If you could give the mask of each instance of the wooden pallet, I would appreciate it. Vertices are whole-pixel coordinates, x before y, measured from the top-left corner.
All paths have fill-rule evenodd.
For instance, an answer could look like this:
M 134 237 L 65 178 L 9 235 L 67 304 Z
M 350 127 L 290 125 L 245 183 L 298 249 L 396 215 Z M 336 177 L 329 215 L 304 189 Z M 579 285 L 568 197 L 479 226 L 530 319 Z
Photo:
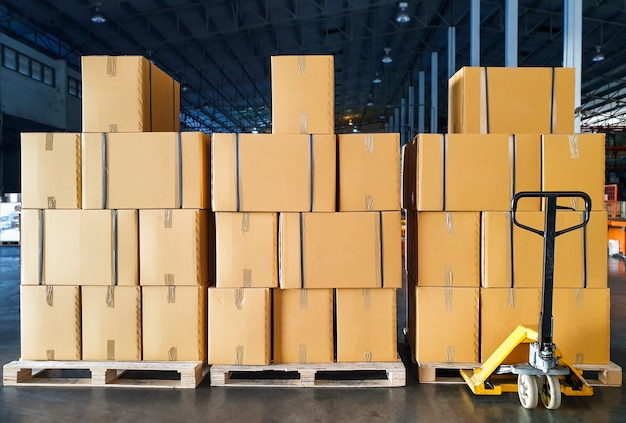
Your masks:
M 280 364 L 243 366 L 231 365 L 212 365 L 210 369 L 210 376 L 211 386 L 284 387 L 348 387 L 352 388 L 369 387 L 398 387 L 406 385 L 406 370 L 401 360 L 394 362 L 331 363 L 312 364 L 308 363 L 296 364 Z
M 480 366 L 480 363 L 457 363 L 435 362 L 418 362 L 418 382 L 421 383 L 457 384 L 465 384 L 465 382 L 461 376 L 459 370 L 464 369 L 472 369 Z
M 22 360 L 8 363 L 3 368 L 3 385 L 8 386 L 52 386 L 56 387 L 65 386 L 134 388 L 172 388 L 193 389 L 197 387 L 208 372 L 208 367 L 201 362 L 170 362 L 140 361 L 136 362 L 114 361 L 34 361 Z
M 573 366 L 583 372 L 583 376 L 588 383 L 592 386 L 622 387 L 622 368 L 615 363 L 611 362 L 606 365 L 580 364 L 574 364 Z

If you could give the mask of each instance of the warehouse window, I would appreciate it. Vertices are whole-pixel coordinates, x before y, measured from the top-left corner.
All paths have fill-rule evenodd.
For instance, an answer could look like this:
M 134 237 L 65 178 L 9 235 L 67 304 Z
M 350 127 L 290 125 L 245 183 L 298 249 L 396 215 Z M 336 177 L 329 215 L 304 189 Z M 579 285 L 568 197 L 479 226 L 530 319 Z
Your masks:
M 36 61 L 33 60 L 31 66 L 32 66 L 31 73 L 32 78 L 38 81 L 42 81 L 43 77 L 42 76 L 42 65 L 40 62 Z
M 81 81 L 78 80 L 70 76 L 69 78 L 68 76 L 68 92 L 70 95 L 82 98 L 82 85 Z
M 5 46 L 3 49 L 3 66 L 9 69 L 13 70 L 17 70 L 17 52 L 14 50 Z
M 22 54 L 18 54 L 18 71 L 23 75 L 30 76 L 30 58 Z
M 2 46 L 2 65 L 6 68 L 16 71 L 23 75 L 53 87 L 55 86 L 55 69 L 25 55 L 7 46 Z
M 48 66 L 44 65 L 44 76 L 43 81 L 46 85 L 55 86 L 55 70 L 52 68 Z

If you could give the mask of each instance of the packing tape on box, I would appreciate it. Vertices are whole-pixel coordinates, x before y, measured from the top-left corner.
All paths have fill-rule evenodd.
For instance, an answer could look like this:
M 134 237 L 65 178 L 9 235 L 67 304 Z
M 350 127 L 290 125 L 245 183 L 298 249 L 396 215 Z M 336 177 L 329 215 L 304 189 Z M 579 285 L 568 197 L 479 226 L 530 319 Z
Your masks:
M 453 288 L 450 286 L 444 288 L 444 299 L 446 312 L 449 314 L 453 313 L 454 309 L 453 308 Z
M 306 70 L 306 57 L 302 55 L 299 55 L 297 58 L 297 67 L 298 73 L 302 75 L 305 74 Z
M 178 361 L 177 347 L 173 346 L 169 348 L 168 353 L 168 357 L 169 361 Z
M 369 288 L 362 289 L 363 308 L 367 310 L 371 309 L 371 293 Z
M 580 155 L 579 148 L 578 135 L 576 134 L 572 134 L 568 135 L 569 146 L 570 158 L 573 159 L 578 159 Z
M 46 354 L 47 360 L 52 361 L 56 360 L 55 359 L 55 350 L 51 349 L 47 350 L 46 349 Z
M 507 302 L 508 306 L 512 309 L 515 309 L 516 302 L 515 300 L 516 296 L 515 293 L 515 289 L 511 288 L 510 287 L 508 291 Z
M 172 304 L 176 302 L 176 286 L 174 285 L 169 285 L 167 288 L 167 302 L 170 304 Z
M 53 151 L 53 141 L 54 135 L 51 133 L 46 133 L 45 136 L 45 150 L 48 151 Z
M 301 311 L 302 310 L 306 310 L 308 307 L 308 290 L 306 289 L 301 289 L 300 292 L 300 302 L 299 302 Z
M 48 209 L 56 209 L 56 197 L 52 196 L 48 196 L 50 197 L 47 197 L 47 205 Z
M 250 214 L 248 213 L 243 213 L 242 215 L 241 226 L 241 230 L 242 234 L 246 233 L 250 231 Z
M 301 112 L 300 117 L 300 132 L 301 134 L 305 134 L 309 132 L 308 129 L 308 113 L 306 112 Z
M 449 362 L 454 362 L 455 358 L 455 347 L 453 346 L 448 346 L 446 349 L 446 361 Z
M 173 224 L 172 219 L 172 214 L 173 214 L 171 209 L 167 209 L 165 210 L 164 211 L 164 217 L 163 224 L 165 229 L 171 229 Z
M 111 285 L 107 287 L 106 302 L 107 307 L 112 308 L 116 307 L 115 306 L 115 298 L 114 294 L 115 286 Z
M 584 304 L 584 292 L 585 294 L 584 288 L 578 288 L 580 289 L 576 289 L 575 295 L 576 299 L 575 298 L 576 304 L 576 308 L 580 309 L 583 308 Z
M 235 288 L 234 291 L 234 303 L 237 310 L 242 310 L 244 298 L 244 293 L 243 288 Z
M 174 286 L 175 284 L 175 275 L 172 273 L 164 273 L 164 285 L 169 286 Z
M 235 351 L 235 364 L 238 365 L 243 365 L 244 355 L 244 346 L 242 345 L 237 345 Z
M 115 340 L 111 339 L 107 339 L 107 350 L 106 352 L 107 360 L 115 360 Z
M 374 149 L 374 138 L 372 134 L 365 134 L 364 137 L 364 144 L 366 152 L 370 154 L 373 153 Z
M 305 344 L 299 344 L 298 358 L 298 362 L 301 363 L 306 363 L 307 361 L 307 345 Z
M 368 211 L 373 211 L 374 209 L 374 196 L 370 194 L 366 194 L 365 197 L 365 210 Z
M 371 350 L 370 349 L 366 349 L 364 352 L 364 361 L 367 362 L 372 362 L 373 360 L 373 354 Z
M 46 302 L 48 306 L 53 307 L 54 305 L 54 290 L 52 285 L 47 285 L 46 288 Z
M 116 77 L 117 75 L 117 57 L 115 56 L 107 56 L 107 65 L 106 72 L 108 77 Z
M 243 271 L 243 286 L 247 288 L 251 287 L 252 285 L 252 269 L 250 268 L 244 268 Z
M 446 228 L 448 235 L 452 235 L 454 233 L 453 216 L 451 212 L 446 212 L 445 215 L 445 220 Z
M 444 273 L 445 287 L 452 287 L 454 282 L 453 274 L 453 267 L 450 265 L 445 265 L 444 268 Z
M 576 353 L 575 358 L 575 364 L 583 364 L 584 362 L 584 353 Z

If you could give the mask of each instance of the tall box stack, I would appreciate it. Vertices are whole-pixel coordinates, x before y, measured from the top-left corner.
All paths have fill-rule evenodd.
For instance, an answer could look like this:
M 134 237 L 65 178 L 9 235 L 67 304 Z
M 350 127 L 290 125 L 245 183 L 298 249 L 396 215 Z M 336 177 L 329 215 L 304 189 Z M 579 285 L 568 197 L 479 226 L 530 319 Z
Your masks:
M 228 365 L 266 365 L 273 363 L 393 362 L 397 361 L 395 288 L 401 287 L 399 164 L 399 136 L 395 134 L 334 135 L 334 65 L 332 56 L 272 56 L 272 104 L 273 132 L 269 134 L 214 134 L 212 145 L 212 205 L 216 215 L 216 288 L 209 288 L 209 363 Z
M 517 325 L 537 328 L 541 303 L 543 238 L 510 224 L 510 205 L 513 194 L 522 191 L 584 191 L 592 197 L 591 221 L 585 228 L 557 238 L 555 249 L 554 339 L 564 356 L 576 364 L 609 364 L 609 292 L 607 287 L 606 228 L 607 214 L 603 211 L 604 141 L 601 134 L 574 134 L 574 71 L 566 68 L 466 68 L 457 72 L 449 81 L 449 134 L 420 134 L 404 147 L 403 205 L 407 210 L 407 269 L 409 286 L 409 339 L 417 363 L 475 363 L 485 361 Z M 520 222 L 542 230 L 544 223 L 544 203 L 538 199 L 525 199 L 518 203 L 517 218 Z M 557 230 L 580 223 L 584 206 L 581 201 L 566 199 L 560 205 L 571 208 L 557 213 Z M 512 353 L 509 362 L 528 361 L 528 350 L 522 346 Z M 579 341 L 593 337 L 594 342 Z
M 159 360 L 206 361 L 206 286 L 213 281 L 212 215 L 209 209 L 209 138 L 202 133 L 179 133 L 179 84 L 145 58 L 133 56 L 84 56 L 82 61 L 83 111 L 83 132 L 75 134 L 22 133 L 22 160 L 23 212 L 21 262 L 22 359 L 118 361 Z

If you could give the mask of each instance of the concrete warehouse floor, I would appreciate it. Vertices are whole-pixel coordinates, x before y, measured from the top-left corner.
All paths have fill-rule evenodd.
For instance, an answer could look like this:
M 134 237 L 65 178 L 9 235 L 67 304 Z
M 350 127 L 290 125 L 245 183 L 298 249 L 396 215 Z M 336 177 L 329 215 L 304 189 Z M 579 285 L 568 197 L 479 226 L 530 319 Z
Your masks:
M 195 390 L 167 390 L 145 389 L 0 387 L 0 422 L 91 422 L 182 421 L 309 422 L 333 422 L 344 421 L 377 422 L 441 421 L 450 422 L 626 422 L 626 390 L 619 388 L 596 388 L 593 397 L 581 398 L 563 396 L 561 409 L 549 411 L 540 405 L 532 411 L 522 408 L 515 393 L 494 397 L 476 397 L 463 385 L 416 384 L 416 366 L 408 364 L 408 387 L 402 388 L 333 389 L 323 388 L 308 389 L 230 388 L 209 387 L 207 379 Z M 0 247 L 0 365 L 18 359 L 20 355 L 19 326 L 19 247 Z M 626 273 L 624 261 L 620 259 L 609 259 L 609 284 L 611 291 L 611 356 L 613 361 L 622 366 L 626 366 Z M 399 327 L 404 326 L 404 296 L 399 294 Z M 400 343 L 399 348 L 405 363 L 410 363 L 408 349 Z

